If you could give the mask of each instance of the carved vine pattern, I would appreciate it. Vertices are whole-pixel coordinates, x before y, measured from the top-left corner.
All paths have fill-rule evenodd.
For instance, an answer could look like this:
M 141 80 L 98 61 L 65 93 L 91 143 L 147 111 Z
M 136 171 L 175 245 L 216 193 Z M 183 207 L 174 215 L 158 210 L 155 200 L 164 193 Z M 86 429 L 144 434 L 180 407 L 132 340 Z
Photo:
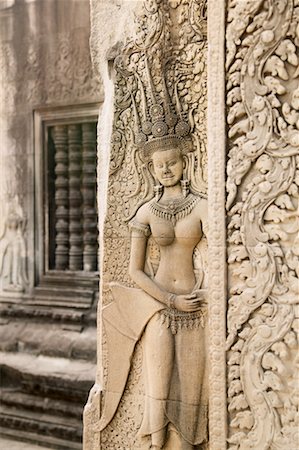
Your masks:
M 230 297 L 228 308 L 228 408 L 230 416 L 229 441 L 229 450 L 298 448 L 298 397 L 295 393 L 298 364 L 298 339 L 299 249 L 298 245 L 299 135 L 299 25 L 299 0 L 256 0 L 240 2 L 232 0 L 228 4 L 227 27 L 227 91 L 229 151 L 227 169 L 228 249 Z

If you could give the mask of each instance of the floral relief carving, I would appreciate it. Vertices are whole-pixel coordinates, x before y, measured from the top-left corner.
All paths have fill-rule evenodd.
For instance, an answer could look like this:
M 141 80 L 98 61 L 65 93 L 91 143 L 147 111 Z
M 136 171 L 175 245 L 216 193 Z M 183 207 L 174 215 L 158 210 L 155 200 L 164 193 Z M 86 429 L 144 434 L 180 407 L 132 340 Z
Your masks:
M 3 101 L 9 110 L 20 104 L 28 103 L 32 105 L 40 104 L 84 102 L 98 101 L 101 96 L 100 82 L 92 70 L 88 41 L 83 31 L 76 30 L 76 35 L 72 32 L 59 32 L 54 46 L 47 45 L 47 38 L 42 35 L 38 39 L 33 35 L 26 39 L 23 46 L 26 50 L 21 55 L 17 54 L 10 43 L 2 43 L 0 53 L 2 57 L 4 82 L 9 88 L 2 92 Z M 17 71 L 16 58 L 21 66 Z
M 46 74 L 45 82 L 48 87 L 45 100 L 48 103 L 57 101 L 62 102 L 83 100 L 90 101 L 98 101 L 101 95 L 100 86 L 100 82 L 93 72 L 91 64 L 88 41 L 81 31 L 75 38 L 72 33 L 60 33 L 57 42 L 57 48 L 49 50 L 49 58 L 52 62 L 49 66 L 49 70 Z
M 228 251 L 230 296 L 228 306 L 228 408 L 230 416 L 229 437 L 229 450 L 284 448 L 296 449 L 298 445 L 298 397 L 294 396 L 295 374 L 298 369 L 298 345 L 299 253 L 298 239 L 299 223 L 298 209 L 299 167 L 299 86 L 298 82 L 299 40 L 299 3 L 295 0 L 261 0 L 242 2 L 229 1 L 227 20 L 227 113 L 229 148 L 227 173 Z

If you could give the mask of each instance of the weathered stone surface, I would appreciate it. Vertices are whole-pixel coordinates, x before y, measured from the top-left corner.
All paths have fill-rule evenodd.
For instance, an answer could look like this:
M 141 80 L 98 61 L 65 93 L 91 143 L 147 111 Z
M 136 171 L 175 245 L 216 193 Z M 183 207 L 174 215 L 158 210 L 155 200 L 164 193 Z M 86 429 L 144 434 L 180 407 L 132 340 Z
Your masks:
M 103 367 L 99 366 L 98 383 L 92 391 L 85 415 L 85 449 L 146 448 L 195 448 L 199 445 L 207 446 L 207 382 L 205 333 L 207 329 L 205 301 L 206 297 L 207 209 L 206 100 L 206 12 L 204 3 L 178 2 L 172 4 L 153 2 L 129 6 L 135 10 L 137 16 L 135 24 L 129 10 L 127 15 L 123 10 L 126 2 L 120 2 L 119 8 L 124 20 L 132 22 L 119 43 L 119 28 L 109 32 L 105 41 L 97 34 L 98 15 L 103 19 L 107 11 L 104 4 L 94 3 L 93 51 L 100 64 L 107 90 L 101 125 L 105 137 L 99 141 L 105 160 L 99 185 L 101 198 L 107 198 L 106 216 L 102 213 L 102 311 L 99 316 L 103 323 L 99 349 Z M 110 122 L 114 99 L 114 122 Z M 99 402 L 99 386 L 102 386 L 102 397 Z M 111 148 L 107 155 L 110 132 Z
M 203 387 L 209 402 L 209 450 L 292 449 L 299 447 L 297 378 L 298 364 L 298 140 L 299 127 L 298 80 L 298 0 L 208 1 L 208 33 L 205 1 L 197 0 L 91 1 L 91 55 L 98 75 L 93 77 L 89 59 L 87 1 L 67 0 L 2 0 L 0 5 L 1 55 L 4 62 L 1 79 L 0 150 L 0 289 L 1 309 L 0 336 L 2 388 L 1 432 L 12 435 L 17 428 L 20 437 L 35 442 L 43 432 L 49 445 L 59 448 L 80 448 L 80 406 L 94 373 L 95 315 L 94 281 L 85 279 L 83 288 L 75 277 L 35 286 L 36 249 L 34 235 L 32 111 L 36 106 L 100 101 L 99 77 L 105 86 L 105 99 L 99 130 L 99 215 L 102 234 L 101 259 L 102 279 L 98 339 L 98 371 L 85 411 L 84 449 L 135 450 L 165 441 L 164 449 L 172 450 L 196 448 L 194 438 L 185 440 L 177 414 L 166 436 L 162 433 L 169 397 L 162 392 L 163 407 L 151 410 L 153 381 L 167 380 L 169 388 L 183 388 L 186 377 L 194 389 Z M 207 349 L 200 350 L 200 362 L 183 363 L 187 351 L 176 366 L 184 369 L 181 376 L 165 377 L 166 371 L 172 372 L 172 359 L 165 352 L 160 378 L 153 360 L 164 336 L 179 351 L 179 320 L 160 312 L 166 329 L 152 320 L 138 321 L 149 310 L 151 315 L 167 305 L 180 309 L 191 277 L 190 265 L 201 277 L 200 268 L 209 273 L 208 294 L 199 291 L 193 300 L 196 306 L 200 294 L 209 301 L 205 330 L 208 334 Z M 186 173 L 186 160 L 161 140 L 164 157 L 158 161 L 152 146 L 148 160 L 140 155 L 139 143 L 155 132 L 165 137 L 165 122 L 146 115 L 151 95 L 151 72 L 154 92 L 162 101 L 168 88 L 176 113 L 180 103 L 192 126 L 191 134 L 193 143 L 188 174 L 195 199 L 188 192 L 185 174 L 182 187 L 175 183 L 176 202 L 164 195 L 169 191 L 158 164 L 169 165 L 169 152 L 181 178 L 181 162 Z M 72 207 L 72 231 L 59 237 L 72 244 L 71 267 L 80 268 L 86 223 L 81 224 L 76 213 L 80 153 L 72 147 L 71 193 L 65 197 Z M 203 247 L 201 266 L 197 255 L 189 265 L 182 262 L 190 252 L 190 230 L 203 219 L 203 209 L 195 201 L 208 191 L 209 243 Z M 203 381 L 191 383 L 193 373 L 202 374 L 205 354 L 209 361 L 209 391 Z M 178 254 L 171 253 L 167 264 L 159 259 L 165 248 L 174 249 L 173 239 L 185 238 Z M 144 279 L 145 272 L 155 278 L 159 264 L 167 266 L 156 287 Z M 184 274 L 179 287 L 171 285 L 171 276 Z M 152 420 L 162 425 L 156 434 L 148 423 Z M 142 241 L 150 244 L 147 254 L 141 254 Z M 127 222 L 134 217 L 132 241 Z M 68 165 L 57 184 L 63 183 L 68 175 Z M 182 266 L 178 272 L 172 264 L 178 258 Z M 142 127 L 136 127 L 135 105 Z M 150 350 L 153 354 L 150 363 L 143 365 Z M 81 380 L 80 370 L 91 369 Z M 150 224 L 158 245 L 152 243 Z M 179 102 L 174 102 L 176 81 Z M 62 259 L 69 248 L 60 248 Z M 202 394 L 197 404 L 205 405 Z M 146 52 L 150 71 L 146 71 Z M 142 442 L 139 431 L 147 436 Z M 117 332 L 123 332 L 118 343 Z M 195 424 L 193 415 L 188 424 Z M 227 179 L 225 199 L 225 170 Z
M 209 416 L 210 435 L 209 446 L 211 450 L 229 449 L 234 450 L 285 448 L 298 448 L 298 397 L 294 391 L 298 372 L 298 237 L 298 57 L 298 4 L 297 0 L 227 2 L 208 0 L 208 115 L 203 114 L 199 136 L 208 135 L 207 157 L 208 161 L 208 185 L 209 233 L 207 265 L 209 274 L 209 330 L 208 353 L 210 365 Z M 153 61 L 159 61 L 162 68 L 169 64 L 167 49 L 177 31 L 171 29 L 164 44 L 162 57 L 157 50 L 151 60 L 151 50 L 155 38 L 163 40 L 163 25 L 175 17 L 175 11 L 184 5 L 200 7 L 201 1 L 184 2 L 145 1 L 136 6 L 134 2 L 114 2 L 108 12 L 107 4 L 93 0 L 92 5 L 92 52 L 95 64 L 102 75 L 107 95 L 102 117 L 100 150 L 103 154 L 103 171 L 100 177 L 100 194 L 107 202 L 107 209 L 102 211 L 102 310 L 99 317 L 103 324 L 98 337 L 101 365 L 86 408 L 84 449 L 111 449 L 162 448 L 148 432 L 148 442 L 142 443 L 137 432 L 144 431 L 146 388 L 153 385 L 145 377 L 143 362 L 148 350 L 147 331 L 152 319 L 145 323 L 144 336 L 129 328 L 138 345 L 121 342 L 122 368 L 125 362 L 124 353 L 133 346 L 133 359 L 125 366 L 125 387 L 119 384 L 112 397 L 109 387 L 110 354 L 117 354 L 116 333 L 120 328 L 125 336 L 130 333 L 123 323 L 137 326 L 139 306 L 134 304 L 134 282 L 161 303 L 151 305 L 160 309 L 164 298 L 144 282 L 145 258 L 149 259 L 149 271 L 154 279 L 160 256 L 155 247 L 141 255 L 133 250 L 123 217 L 138 218 L 138 223 L 133 223 L 140 242 L 150 235 L 149 224 L 154 227 L 151 214 L 144 211 L 149 201 L 162 220 L 177 222 L 165 203 L 159 204 L 164 190 L 155 189 L 155 199 L 151 200 L 150 181 L 137 182 L 147 170 L 146 163 L 138 153 L 139 139 L 147 142 L 149 130 L 145 126 L 146 108 L 142 111 L 142 85 L 148 100 L 150 81 L 144 82 L 145 67 L 139 55 L 146 50 L 151 71 Z M 111 11 L 121 23 L 129 24 L 126 29 L 110 26 L 103 38 L 100 34 L 100 24 L 110 17 Z M 170 438 L 163 448 L 182 449 L 179 432 L 174 440 Z M 153 89 L 163 96 L 163 85 L 160 81 L 158 68 L 153 79 Z M 189 84 L 186 94 L 199 110 L 199 102 Z M 197 55 L 190 56 L 193 75 L 197 74 Z M 140 21 L 139 35 L 131 14 L 134 9 Z M 107 414 L 107 403 L 112 409 L 110 425 L 103 423 Z M 113 387 L 120 383 L 120 370 L 113 373 Z M 161 342 L 162 331 L 157 325 L 157 347 Z M 141 190 L 143 199 L 136 205 L 133 201 Z M 162 248 L 158 225 L 154 236 Z M 126 298 L 128 311 L 121 308 L 121 298 Z M 135 127 L 137 114 L 131 113 L 136 107 L 141 127 Z M 126 284 L 128 291 L 112 284 L 116 282 Z M 154 160 L 152 172 L 160 182 Z M 146 300 L 141 290 L 138 295 L 140 303 Z M 153 357 L 147 372 L 156 367 Z M 176 52 L 172 50 L 172 58 L 179 64 Z M 137 276 L 133 255 L 139 263 Z M 164 123 L 162 119 L 158 130 L 162 133 Z M 182 13 L 180 26 L 183 31 L 184 17 Z M 168 79 L 168 86 L 171 91 L 173 79 Z M 226 198 L 224 172 L 227 171 Z M 162 238 L 171 240 L 166 230 Z M 133 256 L 128 270 L 130 249 Z M 183 93 L 179 91 L 179 98 L 186 100 Z M 153 408 L 152 419 L 159 408 Z M 185 45 L 190 36 L 185 32 Z M 117 322 L 119 310 L 123 317 Z M 164 360 L 160 367 L 168 368 Z M 141 132 L 136 140 L 136 129 Z M 110 324 L 114 330 L 109 334 Z

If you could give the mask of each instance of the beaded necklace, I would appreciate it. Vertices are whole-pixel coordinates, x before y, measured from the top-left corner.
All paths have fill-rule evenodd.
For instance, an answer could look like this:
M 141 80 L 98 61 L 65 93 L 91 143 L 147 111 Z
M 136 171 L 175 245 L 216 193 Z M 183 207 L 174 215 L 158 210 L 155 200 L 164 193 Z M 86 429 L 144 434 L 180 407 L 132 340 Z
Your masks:
M 190 214 L 197 203 L 201 198 L 191 193 L 185 198 L 183 198 L 170 200 L 165 204 L 160 203 L 155 200 L 152 200 L 149 205 L 150 211 L 156 216 L 163 219 L 170 221 L 175 226 L 178 221 L 184 218 Z

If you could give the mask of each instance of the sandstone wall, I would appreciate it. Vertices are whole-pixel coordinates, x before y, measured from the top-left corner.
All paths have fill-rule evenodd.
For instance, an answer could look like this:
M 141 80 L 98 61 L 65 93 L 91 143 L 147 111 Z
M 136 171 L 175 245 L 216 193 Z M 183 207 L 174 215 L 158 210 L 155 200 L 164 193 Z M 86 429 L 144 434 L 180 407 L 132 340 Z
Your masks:
M 298 402 L 294 389 L 296 383 L 294 375 L 298 369 L 296 354 L 298 347 L 298 65 L 298 1 L 269 1 L 222 2 L 209 0 L 207 4 L 207 35 L 208 55 L 207 59 L 208 105 L 207 115 L 203 121 L 207 128 L 209 231 L 208 241 L 209 303 L 209 350 L 210 376 L 209 449 L 216 450 L 228 448 L 232 450 L 288 448 L 297 449 Z M 101 128 L 104 138 L 101 144 L 105 158 L 104 170 L 100 180 L 101 196 L 113 192 L 111 181 L 122 165 L 116 157 L 123 152 L 128 156 L 131 144 L 121 145 L 115 137 L 122 126 L 122 118 L 118 113 L 122 103 L 118 101 L 126 91 L 126 85 L 121 85 L 112 67 L 113 60 L 119 68 L 119 62 L 128 47 L 140 44 L 139 50 L 150 47 L 156 28 L 145 19 L 157 12 L 188 8 L 191 23 L 194 4 L 200 10 L 207 2 L 172 1 L 116 2 L 109 3 L 92 0 L 92 33 L 91 50 L 96 66 L 103 75 L 107 96 Z M 105 405 L 107 368 L 106 339 L 103 315 L 99 308 L 99 360 L 97 381 L 86 407 L 85 424 L 85 449 L 143 448 L 136 431 L 142 422 L 144 391 L 138 380 L 142 377 L 142 342 L 137 345 L 127 384 L 119 406 L 110 424 L 101 430 L 101 419 L 106 412 Z M 103 244 L 102 305 L 113 303 L 113 297 L 109 295 L 109 282 L 119 280 L 131 286 L 124 268 L 128 246 L 122 239 L 122 269 L 117 272 L 117 264 L 109 266 L 105 261 L 114 244 L 105 233 L 118 214 L 117 209 L 111 210 L 111 199 L 108 195 L 107 214 L 101 220 Z M 120 69 L 124 78 L 134 69 L 124 64 Z M 127 183 L 123 177 L 118 186 L 124 185 L 122 199 L 126 196 Z M 100 31 L 102 23 L 110 25 L 103 37 Z M 136 70 L 140 76 L 142 69 L 136 57 Z M 115 17 L 117 26 L 110 22 L 111 14 Z M 174 27 L 169 41 L 179 30 Z M 199 13 L 194 21 L 200 25 Z M 190 64 L 196 60 L 196 56 L 190 57 Z M 110 158 L 110 178 L 107 172 Z M 119 154 L 114 150 L 119 143 Z M 136 391 L 132 396 L 132 384 Z

